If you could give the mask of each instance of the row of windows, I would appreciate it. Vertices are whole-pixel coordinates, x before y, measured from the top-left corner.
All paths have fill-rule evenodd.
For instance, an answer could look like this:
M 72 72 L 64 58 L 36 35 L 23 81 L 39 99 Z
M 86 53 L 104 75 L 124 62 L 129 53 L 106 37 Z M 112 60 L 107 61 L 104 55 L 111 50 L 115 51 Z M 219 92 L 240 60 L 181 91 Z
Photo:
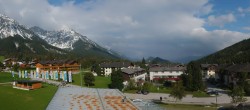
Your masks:
M 152 78 L 177 78 L 179 76 L 155 76 Z
M 160 72 L 156 71 L 155 73 L 167 73 L 165 72 L 173 73 L 173 72 L 177 73 L 181 73 L 183 71 L 172 71 Z

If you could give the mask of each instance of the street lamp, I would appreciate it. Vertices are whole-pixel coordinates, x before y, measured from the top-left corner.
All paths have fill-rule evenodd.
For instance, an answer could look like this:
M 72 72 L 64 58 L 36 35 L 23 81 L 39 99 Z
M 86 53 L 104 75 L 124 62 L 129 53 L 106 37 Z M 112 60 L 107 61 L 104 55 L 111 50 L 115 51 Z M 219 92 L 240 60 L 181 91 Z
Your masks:
M 217 101 L 218 91 L 215 91 L 216 99 L 216 108 L 217 106 Z
M 80 65 L 80 73 L 81 85 L 81 89 L 82 87 L 82 74 L 81 67 L 81 63 Z

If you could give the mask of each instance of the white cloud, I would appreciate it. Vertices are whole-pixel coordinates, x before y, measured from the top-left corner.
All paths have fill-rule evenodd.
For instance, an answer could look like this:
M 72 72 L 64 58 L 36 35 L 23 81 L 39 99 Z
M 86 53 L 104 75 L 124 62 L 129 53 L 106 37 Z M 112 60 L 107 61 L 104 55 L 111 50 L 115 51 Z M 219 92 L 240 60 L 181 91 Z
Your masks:
M 208 17 L 208 22 L 210 25 L 223 27 L 225 25 L 223 24 L 230 23 L 236 21 L 236 20 L 235 16 L 231 13 L 228 13 L 230 14 L 217 16 L 211 15 Z
M 224 30 L 207 31 L 207 30 L 203 28 L 206 22 L 203 18 L 196 17 L 197 10 L 201 10 L 197 14 L 209 14 L 212 10 L 212 4 L 207 4 L 209 0 L 191 0 L 187 1 L 179 0 L 124 0 L 120 1 L 116 0 L 111 0 L 103 1 L 101 0 L 89 1 L 76 5 L 72 2 L 66 2 L 60 6 L 55 6 L 51 5 L 45 0 L 0 0 L 1 12 L 4 13 L 20 22 L 28 26 L 39 26 L 46 29 L 59 29 L 64 26 L 68 26 L 74 29 L 105 47 L 109 47 L 127 56 L 134 58 L 139 58 L 151 56 L 157 56 L 169 59 L 176 59 L 187 56 L 196 56 L 205 55 L 223 48 L 243 39 L 248 37 L 247 35 L 242 33 Z M 235 21 L 235 17 L 231 14 L 218 16 L 210 16 L 209 21 L 212 25 L 220 24 L 219 26 L 223 25 L 226 23 Z
M 238 10 L 238 12 L 243 13 L 245 13 L 250 12 L 250 7 L 243 9 L 245 8 L 239 7 Z
M 242 29 L 249 31 L 250 31 L 250 27 L 243 27 Z
M 206 15 L 212 12 L 213 5 L 211 4 L 207 4 L 202 7 L 201 6 L 201 10 L 200 8 L 199 11 L 198 15 Z

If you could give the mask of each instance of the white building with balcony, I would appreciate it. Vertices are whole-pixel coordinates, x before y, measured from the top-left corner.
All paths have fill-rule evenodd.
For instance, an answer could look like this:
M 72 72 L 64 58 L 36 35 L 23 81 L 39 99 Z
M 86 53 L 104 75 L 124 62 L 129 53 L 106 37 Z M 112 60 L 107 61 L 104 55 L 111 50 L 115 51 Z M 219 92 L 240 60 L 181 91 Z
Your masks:
M 175 66 L 158 67 L 153 67 L 149 69 L 149 73 L 150 81 L 159 80 L 159 79 L 163 79 L 171 81 L 174 81 L 179 80 L 179 76 L 185 72 L 186 68 L 185 66 L 181 65 L 177 65 Z

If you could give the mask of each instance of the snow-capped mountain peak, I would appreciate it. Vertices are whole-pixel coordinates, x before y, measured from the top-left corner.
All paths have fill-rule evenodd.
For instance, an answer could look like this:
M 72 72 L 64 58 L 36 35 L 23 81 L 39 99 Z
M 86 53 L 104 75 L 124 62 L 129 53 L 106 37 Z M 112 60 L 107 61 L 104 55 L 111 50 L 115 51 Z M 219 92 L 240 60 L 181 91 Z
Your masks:
M 12 55 L 16 56 L 16 54 L 23 56 L 29 55 L 32 56 L 37 56 L 41 55 L 43 57 L 47 57 L 50 55 L 58 55 L 60 56 L 69 55 L 72 57 L 76 56 L 79 57 L 92 57 L 113 58 L 120 58 L 111 52 L 111 51 L 100 46 L 91 40 L 84 36 L 69 28 L 64 28 L 57 31 L 50 31 L 42 29 L 38 27 L 33 27 L 29 29 L 24 26 L 19 24 L 18 22 L 13 19 L 1 14 L 0 15 L 0 53 L 4 53 L 8 55 Z
M 94 54 L 101 53 L 106 55 L 120 57 L 116 52 L 114 52 L 110 49 L 108 49 L 104 48 L 93 41 L 87 38 L 87 37 L 80 34 L 75 31 L 74 30 L 67 27 L 63 27 L 61 30 L 55 31 L 50 31 L 44 30 L 38 27 L 33 27 L 29 29 L 31 30 L 42 38 L 50 44 L 56 47 L 63 49 L 68 49 L 76 53 L 85 54 L 94 52 Z
M 80 34 L 74 31 L 74 30 L 67 27 L 63 27 L 61 30 L 55 31 L 50 31 L 44 30 L 38 27 L 31 27 L 33 28 L 29 28 L 43 39 L 47 41 L 50 44 L 59 48 L 66 49 L 71 49 L 71 51 L 74 47 L 73 48 L 74 43 L 75 43 L 80 40 L 85 43 L 89 45 L 88 46 L 84 48 L 90 48 L 94 46 L 97 46 L 97 44 L 89 39 L 87 37 Z
M 32 39 L 32 32 L 29 31 L 25 26 L 21 25 L 13 19 L 8 17 L 9 16 L 7 16 L 0 14 L 0 39 L 9 37 L 10 36 L 19 35 L 25 39 Z

